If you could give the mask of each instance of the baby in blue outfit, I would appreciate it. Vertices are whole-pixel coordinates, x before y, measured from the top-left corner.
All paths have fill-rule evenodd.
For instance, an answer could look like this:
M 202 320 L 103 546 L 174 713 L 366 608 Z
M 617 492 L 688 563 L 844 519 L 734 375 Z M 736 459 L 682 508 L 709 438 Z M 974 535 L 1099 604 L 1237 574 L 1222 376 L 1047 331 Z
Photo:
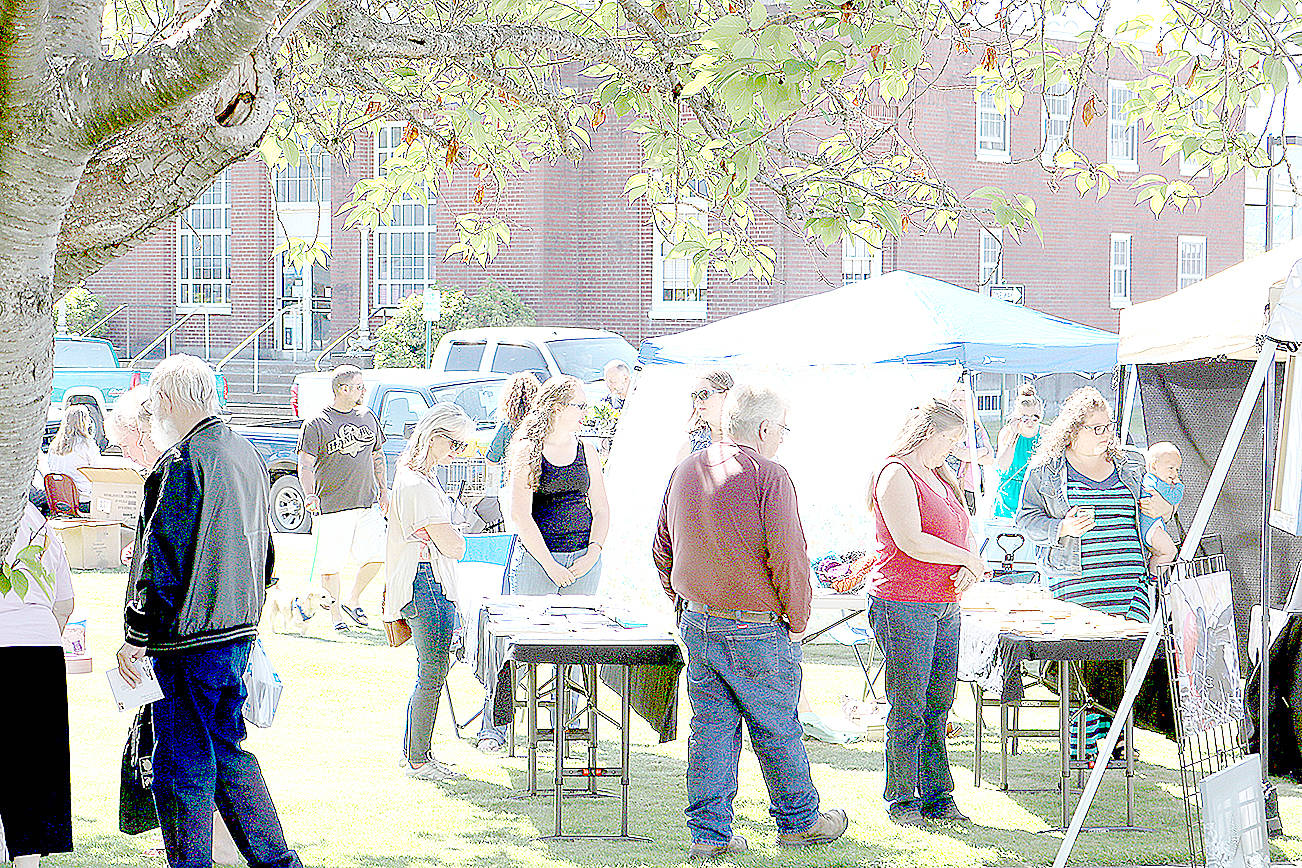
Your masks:
M 1169 442 L 1159 442 L 1151 446 L 1146 453 L 1148 471 L 1143 479 L 1143 492 L 1145 496 L 1155 495 L 1163 499 L 1174 508 L 1179 506 L 1184 494 L 1184 488 L 1179 476 L 1182 458 L 1176 446 Z M 1163 519 L 1147 516 L 1141 511 L 1139 515 L 1141 535 L 1150 552 L 1149 569 L 1153 572 L 1157 566 L 1173 563 L 1179 551 Z

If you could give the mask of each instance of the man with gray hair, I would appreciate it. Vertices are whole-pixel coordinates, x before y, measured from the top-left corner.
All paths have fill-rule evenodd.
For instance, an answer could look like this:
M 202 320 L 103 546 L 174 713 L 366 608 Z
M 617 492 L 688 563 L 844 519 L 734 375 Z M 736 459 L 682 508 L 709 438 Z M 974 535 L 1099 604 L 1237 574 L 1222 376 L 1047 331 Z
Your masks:
M 679 631 L 688 653 L 687 691 L 692 709 L 687 768 L 688 822 L 693 840 L 688 856 L 699 859 L 746 851 L 747 841 L 733 832 L 733 801 L 736 795 L 742 723 L 746 725 L 768 789 L 780 846 L 797 847 L 829 843 L 845 833 L 849 821 L 843 809 L 821 812 L 796 712 L 801 686 L 800 645 L 791 638 L 805 630 L 811 606 L 810 564 L 793 484 L 785 468 L 773 460 L 787 433 L 787 403 L 772 389 L 743 385 L 730 390 L 724 423 L 731 442 L 716 443 L 685 458 L 673 472 L 663 502 L 652 553 L 665 590 L 680 611 Z
M 157 366 L 149 384 L 154 440 L 164 450 L 147 479 L 135 542 L 125 616 L 125 641 L 117 655 L 121 676 L 131 687 L 141 682 L 141 658 L 149 656 L 164 697 L 153 704 L 154 745 L 152 789 L 169 865 L 173 868 L 210 868 L 212 862 L 213 808 L 215 804 L 248 864 L 262 868 L 302 868 L 297 854 L 290 850 L 256 758 L 241 746 L 246 734 L 242 711 L 247 695 L 243 680 L 274 563 L 269 517 L 268 473 L 256 449 L 216 416 L 218 401 L 214 372 L 193 356 L 173 355 Z
M 383 521 L 374 506 L 387 511 L 386 459 L 383 450 L 384 438 L 378 417 L 365 405 L 365 387 L 361 369 L 351 365 L 337 367 L 332 375 L 333 402 L 302 426 L 298 447 L 298 474 L 307 499 L 306 508 L 314 514 L 315 569 L 332 601 L 332 618 L 336 631 L 349 629 L 343 615 L 359 626 L 368 626 L 369 619 L 359 602 L 361 594 L 383 565 Z M 340 578 L 346 568 L 354 571 L 347 595 L 341 595 Z
M 631 375 L 628 365 L 620 359 L 614 359 L 607 363 L 603 372 L 603 379 L 609 394 L 600 399 L 602 403 L 607 403 L 616 411 L 622 410 L 627 399 L 631 383 Z
M 144 384 L 133 388 L 119 397 L 106 420 L 105 428 L 109 440 L 120 448 L 124 456 L 147 472 L 153 467 L 161 453 L 153 441 L 151 428 L 152 416 L 150 409 L 150 385 Z

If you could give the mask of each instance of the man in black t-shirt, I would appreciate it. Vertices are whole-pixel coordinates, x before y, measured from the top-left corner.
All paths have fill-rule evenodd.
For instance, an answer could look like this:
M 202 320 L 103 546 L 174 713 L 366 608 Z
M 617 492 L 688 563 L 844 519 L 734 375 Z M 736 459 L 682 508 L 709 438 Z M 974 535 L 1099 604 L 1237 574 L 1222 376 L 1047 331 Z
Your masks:
M 333 402 L 303 426 L 298 446 L 299 477 L 307 499 L 307 507 L 314 515 L 316 573 L 320 574 L 323 588 L 333 597 L 332 618 L 337 631 L 349 628 L 345 616 L 358 626 L 367 626 L 368 619 L 360 604 L 360 595 L 384 564 L 384 531 L 381 513 L 387 510 L 386 470 L 380 422 L 372 411 L 364 406 L 365 389 L 360 368 L 344 365 L 332 373 Z M 341 596 L 340 577 L 346 567 L 355 565 L 358 569 L 349 594 Z

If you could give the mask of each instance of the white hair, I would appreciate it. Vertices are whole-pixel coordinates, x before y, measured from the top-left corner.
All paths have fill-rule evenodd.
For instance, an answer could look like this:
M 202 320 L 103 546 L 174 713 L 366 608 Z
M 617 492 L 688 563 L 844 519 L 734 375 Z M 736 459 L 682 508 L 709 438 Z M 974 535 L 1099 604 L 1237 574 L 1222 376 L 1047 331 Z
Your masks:
M 778 421 L 788 409 L 788 403 L 771 387 L 746 384 L 730 389 L 724 411 L 724 428 L 733 441 L 747 442 L 758 441 L 760 425 L 766 421 Z
M 119 397 L 105 421 L 106 434 L 111 442 L 120 446 L 130 439 L 132 430 L 149 433 L 151 413 L 149 407 L 150 389 L 149 385 L 140 385 L 131 389 Z
M 627 364 L 621 360 L 617 359 L 613 359 L 605 365 L 603 372 L 604 377 L 608 377 L 617 372 L 622 372 L 631 376 L 630 370 Z
M 173 408 L 186 407 L 197 413 L 215 414 L 220 408 L 214 371 L 202 360 L 194 356 L 183 354 L 176 354 L 166 358 L 156 367 L 149 381 L 151 392 L 155 399 L 165 396 Z

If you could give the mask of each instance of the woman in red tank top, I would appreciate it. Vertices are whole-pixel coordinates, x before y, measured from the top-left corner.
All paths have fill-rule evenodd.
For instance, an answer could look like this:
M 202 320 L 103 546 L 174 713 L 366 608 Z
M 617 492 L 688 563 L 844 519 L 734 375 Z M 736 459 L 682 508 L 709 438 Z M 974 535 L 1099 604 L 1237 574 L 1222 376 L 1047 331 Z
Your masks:
M 953 783 L 946 751 L 947 717 L 955 697 L 959 641 L 958 596 L 986 571 L 973 538 L 959 483 L 944 461 L 965 434 L 963 417 L 947 402 L 932 399 L 910 413 L 886 464 L 873 480 L 871 499 L 880 549 L 872 570 L 870 616 L 875 637 L 886 662 L 886 692 L 891 708 L 887 719 L 885 795 L 890 819 L 902 825 L 918 826 L 967 820 L 952 799 Z

